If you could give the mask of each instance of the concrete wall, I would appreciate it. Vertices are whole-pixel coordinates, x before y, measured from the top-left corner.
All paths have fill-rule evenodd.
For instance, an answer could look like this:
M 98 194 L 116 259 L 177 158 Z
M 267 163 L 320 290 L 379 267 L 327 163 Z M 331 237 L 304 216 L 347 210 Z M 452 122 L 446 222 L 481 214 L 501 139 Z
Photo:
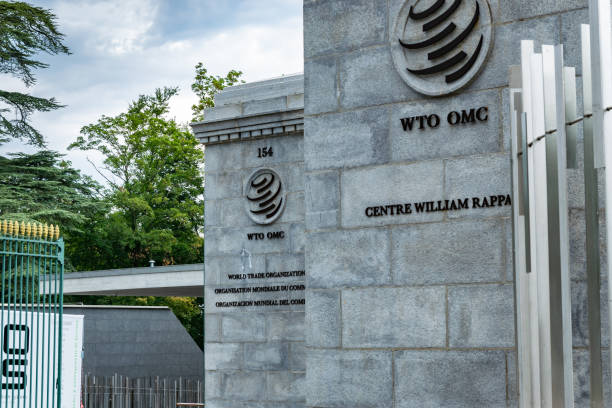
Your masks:
M 83 372 L 99 376 L 110 376 L 116 374 L 137 378 L 156 376 L 167 378 L 183 378 L 202 379 L 203 353 L 170 309 L 163 307 L 79 306 L 65 306 L 64 313 L 71 314 L 84 315 L 84 349 Z
M 368 206 L 510 193 L 509 133 L 507 79 L 508 65 L 520 63 L 520 39 L 534 39 L 538 45 L 565 43 L 566 65 L 579 65 L 579 24 L 587 22 L 586 0 L 533 1 L 529 0 L 491 1 L 495 41 L 482 71 L 466 88 L 453 95 L 432 98 L 416 93 L 404 83 L 392 62 L 390 27 L 404 0 L 304 0 L 305 91 L 306 269 L 307 280 L 306 337 L 307 374 L 306 389 L 307 407 L 504 407 L 517 405 L 515 326 L 513 288 L 511 211 L 509 206 L 452 212 L 434 212 L 407 216 L 367 218 L 363 211 Z M 570 170 L 574 334 L 577 406 L 588 406 L 586 303 L 582 170 Z M 453 130 L 443 122 L 436 130 L 405 132 L 399 118 L 434 113 L 444 115 L 454 109 L 489 106 L 489 120 Z M 607 326 L 606 307 L 601 321 Z M 604 345 L 609 345 L 606 326 Z
M 206 112 L 204 122 L 193 125 L 195 134 L 206 146 L 205 213 L 206 355 L 206 408 L 302 408 L 305 402 L 304 305 L 304 212 L 303 147 L 303 77 L 298 75 L 228 88 L 215 97 L 216 107 Z M 272 169 L 280 176 L 285 194 L 285 207 L 279 219 L 269 225 L 260 225 L 248 216 L 246 190 L 251 173 L 264 168 Z M 264 147 L 273 151 L 271 156 L 261 157 L 258 150 Z M 284 237 L 271 239 L 267 234 L 281 231 Z M 263 239 L 249 239 L 249 234 L 263 233 Z M 288 272 L 287 276 L 265 276 L 277 272 Z M 275 304 L 256 304 L 257 301 L 279 302 Z M 246 306 L 244 302 L 255 302 Z
M 293 407 L 304 401 L 303 380 L 305 375 L 304 356 L 304 305 L 290 306 L 223 308 L 215 306 L 218 301 L 265 299 L 304 298 L 304 291 L 218 295 L 214 290 L 226 288 L 304 284 L 304 277 L 233 280 L 229 278 L 229 274 L 304 271 L 303 223 L 304 211 L 302 148 L 302 134 L 268 139 L 207 146 L 206 199 L 206 370 L 206 402 L 211 407 L 240 407 L 258 403 L 263 407 Z M 261 166 L 273 167 L 283 178 L 288 189 L 286 207 L 279 221 L 269 226 L 257 226 L 249 218 L 244 208 L 243 186 L 252 171 Z M 284 230 L 286 237 L 280 240 L 249 241 L 246 234 Z M 264 145 L 273 147 L 274 157 L 265 161 L 256 159 L 257 148 Z

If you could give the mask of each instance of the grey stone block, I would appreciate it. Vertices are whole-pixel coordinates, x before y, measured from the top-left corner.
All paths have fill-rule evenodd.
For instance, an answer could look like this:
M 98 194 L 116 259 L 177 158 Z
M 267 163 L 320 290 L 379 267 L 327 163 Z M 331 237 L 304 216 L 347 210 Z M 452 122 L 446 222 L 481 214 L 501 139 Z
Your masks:
M 206 314 L 205 319 L 205 334 L 207 342 L 217 342 L 221 340 L 220 319 L 221 315 L 210 314 Z
M 275 168 L 282 164 L 292 167 L 304 161 L 303 150 L 303 135 L 296 135 L 294 136 L 272 137 L 260 140 L 253 140 L 246 143 L 242 142 L 225 145 L 229 148 L 240 149 L 242 156 L 241 162 L 244 168 L 248 168 L 271 167 Z M 268 147 L 272 149 L 274 155 L 265 157 L 258 157 L 258 148 Z M 290 191 L 304 190 L 301 184 L 299 189 L 294 189 L 294 186 L 289 185 Z M 239 168 L 238 163 L 233 163 L 234 168 Z
M 218 145 L 209 145 L 205 147 L 206 160 L 205 165 L 206 176 L 212 173 L 226 171 L 230 169 L 235 169 L 238 165 L 242 163 L 242 148 L 238 147 L 239 144 L 220 144 Z
M 586 279 L 586 230 L 584 210 L 578 209 L 571 209 L 569 212 L 570 251 L 570 273 L 572 279 Z M 607 274 L 606 234 L 604 214 L 600 210 L 599 229 L 599 249 L 601 278 L 605 278 Z
M 305 336 L 304 317 L 304 312 L 284 312 L 282 313 L 268 313 L 266 317 L 267 321 L 268 335 L 268 339 L 272 341 L 304 341 Z
M 229 279 L 228 275 L 239 274 L 258 273 L 266 271 L 265 266 L 265 255 L 252 255 L 248 256 L 243 259 L 241 256 L 208 256 L 205 258 L 206 268 L 206 285 L 212 285 L 235 284 L 235 280 Z
M 215 106 L 219 106 L 238 103 L 246 101 L 263 100 L 282 96 L 303 93 L 303 80 L 304 78 L 302 74 L 292 74 L 266 80 L 245 83 L 226 88 L 221 92 L 216 94 L 214 98 Z
M 301 224 L 292 224 L 289 228 L 290 248 L 293 253 L 304 253 L 305 249 L 305 229 L 304 224 L 300 223 Z
M 313 57 L 358 48 L 375 44 L 383 44 L 386 39 L 387 6 L 385 0 L 345 0 L 335 1 L 324 0 L 315 2 L 308 2 L 304 4 L 304 50 L 305 60 Z
M 304 93 L 298 93 L 300 94 L 288 95 L 287 96 L 287 108 L 290 109 L 304 109 L 304 102 L 305 97 Z
M 340 300 L 340 292 L 332 290 L 308 290 L 306 293 L 307 302 L 306 303 L 306 342 L 311 347 L 339 347 L 341 339 Z
M 344 290 L 342 294 L 342 346 L 348 348 L 386 348 L 401 347 L 410 348 L 433 347 L 444 347 L 446 342 L 446 316 L 445 287 L 422 288 L 375 288 Z
M 443 199 L 443 162 L 435 161 L 403 165 L 391 165 L 349 170 L 343 172 L 341 183 L 342 187 L 342 227 L 371 226 L 437 221 L 441 221 L 444 217 L 444 212 L 418 212 L 416 203 Z M 386 205 L 401 205 L 404 213 L 399 215 L 375 216 L 369 218 L 366 214 L 366 208 Z M 410 204 L 410 214 L 406 214 L 405 204 Z
M 573 357 L 574 375 L 574 399 L 576 408 L 590 408 L 590 362 L 588 350 L 580 349 L 574 349 Z M 612 396 L 610 390 L 610 365 L 606 363 L 610 361 L 609 350 L 603 350 L 602 354 L 602 358 L 604 397 L 603 406 L 612 406 Z
M 459 156 L 500 151 L 501 118 L 499 94 L 497 90 L 487 90 L 477 94 L 471 93 L 466 93 L 449 97 L 422 100 L 401 105 L 392 111 L 390 127 L 392 157 L 393 161 L 410 161 Z M 478 121 L 476 118 L 474 123 L 450 125 L 448 121 L 448 115 L 452 112 L 458 112 L 461 116 L 463 109 L 469 113 L 472 108 L 475 114 L 480 107 L 488 107 L 486 115 L 481 111 L 481 118 L 487 117 L 487 121 Z M 423 129 L 420 128 L 420 121 L 416 118 L 411 131 L 408 126 L 405 132 L 401 119 L 437 114 L 439 118 L 439 125 L 434 129 L 427 127 L 427 121 L 423 120 Z
M 568 189 L 568 207 L 571 209 L 584 209 L 585 196 L 584 185 L 584 174 L 582 169 L 567 169 Z M 582 144 L 580 146 L 582 149 Z
M 339 93 L 337 81 L 337 66 L 336 57 L 332 57 L 306 61 L 304 62 L 305 79 L 304 83 L 305 89 L 305 115 L 312 115 L 324 112 L 336 111 L 338 108 L 338 95 Z
M 310 350 L 307 356 L 306 391 L 307 407 L 386 408 L 392 406 L 392 369 L 391 352 L 383 351 L 358 351 L 318 350 Z
M 273 311 L 277 312 L 284 311 L 304 311 L 304 301 L 305 297 L 304 288 L 304 282 L 288 282 L 270 284 L 269 282 L 255 283 L 235 283 L 230 286 L 207 286 L 205 289 L 205 303 L 207 310 L 216 313 L 236 313 Z M 215 290 L 229 288 L 250 288 L 237 293 Z M 228 302 L 241 302 L 235 306 Z M 275 304 L 269 303 L 275 300 Z
M 305 401 L 306 393 L 305 394 L 306 382 L 305 373 L 281 372 L 272 372 L 268 374 L 267 394 L 269 400 L 276 401 Z
M 290 349 L 289 360 L 289 366 L 292 371 L 306 371 L 306 350 L 304 342 L 294 342 L 289 344 Z
M 507 365 L 507 398 L 509 407 L 515 408 L 519 407 L 518 401 L 519 397 L 518 372 L 516 353 L 514 351 L 506 353 Z
M 364 49 L 340 57 L 340 99 L 342 107 L 346 109 L 384 104 L 416 99 L 421 96 L 406 85 L 398 74 L 391 57 L 390 47 L 386 46 Z
M 534 2 L 527 0 L 519 0 L 521 1 L 507 2 L 500 2 L 500 21 L 505 22 L 514 20 L 518 20 L 555 13 L 568 10 L 583 8 L 588 6 L 588 0 L 550 0 L 538 2 Z
M 266 272 L 275 272 L 298 271 L 304 271 L 305 266 L 304 255 L 302 254 L 268 254 L 266 257 L 266 266 L 265 268 Z M 304 280 L 303 276 L 302 278 L 295 278 L 295 280 Z M 287 278 L 282 278 L 285 280 Z
M 339 175 L 337 171 L 306 174 L 305 179 L 306 222 L 307 228 L 312 230 L 331 227 L 335 227 L 337 223 L 340 196 Z
M 219 372 L 211 371 L 205 371 L 206 399 L 216 398 L 220 398 L 222 396 L 220 375 Z
M 474 196 L 480 198 L 500 195 L 507 196 L 512 194 L 510 157 L 506 154 L 480 156 L 446 161 L 446 174 L 446 198 L 450 199 L 461 198 L 467 198 L 471 201 Z M 499 216 L 511 217 L 512 213 L 512 207 L 498 204 L 489 208 L 476 208 L 448 213 L 449 218 L 479 218 Z
M 265 314 L 245 313 L 239 314 L 225 314 L 222 318 L 222 334 L 224 342 L 260 342 L 266 340 L 266 318 Z
M 572 321 L 573 343 L 574 347 L 587 347 L 589 344 L 588 321 L 588 298 L 586 281 L 574 281 L 571 286 L 572 302 Z M 608 291 L 607 285 L 607 281 L 601 281 L 600 298 L 600 311 L 601 343 L 603 347 L 609 347 L 610 343 L 607 295 Z
M 539 51 L 540 44 L 558 44 L 560 40 L 560 22 L 558 16 L 547 16 L 537 20 L 519 21 L 508 24 L 495 26 L 494 40 L 490 55 L 484 64 L 481 72 L 467 88 L 469 90 L 476 90 L 507 86 L 508 82 L 508 66 L 517 65 L 520 61 L 520 41 L 524 39 L 530 39 L 535 41 L 535 49 Z M 519 9 L 515 2 L 501 2 L 504 4 Z
M 510 126 L 511 120 L 509 88 L 503 88 L 501 91 L 502 102 L 499 113 L 502 118 L 502 133 L 503 137 L 502 142 L 502 150 L 507 152 L 511 152 L 511 128 Z
M 205 343 L 205 364 L 206 370 L 233 369 L 238 369 L 242 368 L 243 349 L 241 344 L 227 343 Z
M 514 290 L 513 285 L 485 285 L 481 286 L 454 286 L 448 288 L 449 316 L 449 340 L 451 348 L 480 348 L 513 347 L 515 342 L 514 323 Z
M 221 227 L 225 227 L 229 226 L 234 227 L 247 227 L 253 225 L 253 221 L 249 218 L 245 208 L 245 200 L 243 196 L 238 198 L 234 198 L 217 200 L 211 200 L 206 202 L 206 210 L 205 214 L 206 218 L 206 228 Z
M 471 221 L 418 225 L 407 227 L 399 227 L 393 230 L 392 239 L 392 260 L 393 282 L 397 284 L 409 284 L 413 285 L 447 283 L 499 282 L 505 278 L 506 268 L 504 261 L 505 234 L 502 221 L 481 220 L 483 221 Z
M 429 408 L 446 407 L 469 408 L 499 408 L 506 407 L 506 360 L 504 351 L 399 351 L 394 353 L 395 367 L 395 399 L 397 408 L 407 408 L 418 407 Z
M 246 371 L 234 371 L 230 372 L 223 372 L 221 375 L 221 382 L 222 398 L 240 401 L 264 400 L 266 391 L 266 379 L 264 375 L 259 374 Z
M 352 167 L 371 164 L 388 163 L 390 155 L 388 139 L 389 139 L 388 121 L 380 119 L 388 117 L 388 109 L 384 107 L 377 107 L 364 110 L 334 114 L 329 114 L 319 117 L 305 118 L 305 130 L 308 136 L 305 140 L 304 149 L 304 157 L 307 170 L 313 170 Z
M 564 47 L 564 65 L 566 66 L 575 67 L 577 75 L 581 75 L 582 71 L 581 44 L 581 29 L 580 25 L 589 23 L 588 9 L 584 9 L 580 10 L 571 11 L 561 14 L 561 43 Z M 574 2 L 583 2 L 585 7 L 589 3 L 585 0 L 570 0 Z M 581 92 L 580 87 L 577 92 Z
M 514 282 L 515 273 L 514 266 L 513 241 L 513 232 L 512 219 L 507 217 L 504 224 L 505 242 L 505 246 L 504 261 L 506 269 L 506 282 Z
M 229 255 L 240 256 L 243 248 L 253 255 L 261 255 L 269 253 L 291 252 L 290 248 L 292 236 L 291 231 L 292 224 L 274 224 L 267 226 L 254 226 L 251 228 L 242 228 L 238 229 L 232 228 L 212 228 L 205 231 L 210 242 L 215 242 L 215 245 L 206 245 L 205 252 L 205 256 L 220 256 Z M 280 231 L 285 231 L 285 239 L 279 239 L 249 240 L 247 234 L 252 233 L 264 233 Z
M 254 343 L 248 343 L 244 344 L 244 361 L 246 369 L 257 370 L 284 370 L 288 369 L 289 361 L 288 357 L 289 347 L 288 343 L 275 342 L 262 344 Z
M 570 275 L 572 279 L 586 279 L 586 245 L 585 241 L 586 227 L 585 223 L 584 210 L 580 209 L 570 209 L 568 217 L 570 244 Z
M 382 285 L 390 282 L 389 261 L 390 240 L 388 231 L 377 229 L 368 229 L 366 230 L 338 231 L 311 233 L 308 237 L 308 248 L 306 252 L 307 286 L 311 288 L 324 288 L 348 286 L 359 286 Z
M 231 118 L 237 117 L 242 115 L 242 104 L 229 104 L 227 105 L 221 106 L 206 110 L 206 121 L 214 121 Z
M 305 222 L 307 229 L 312 230 L 331 228 L 337 227 L 338 223 L 338 210 L 332 211 L 327 211 L 311 213 L 307 213 Z
M 213 400 L 206 400 L 206 408 L 304 408 L 304 404 L 301 402 L 274 402 L 244 401 L 240 401 L 224 400 L 217 399 Z
M 245 102 L 242 104 L 243 110 L 243 115 L 251 115 L 272 112 L 283 111 L 287 109 L 287 98 L 288 97 L 284 96 L 274 98 L 261 100 Z
M 206 200 L 215 200 L 227 198 L 242 197 L 243 191 L 243 180 L 242 182 L 241 172 L 230 171 L 208 174 L 206 176 L 205 196 Z

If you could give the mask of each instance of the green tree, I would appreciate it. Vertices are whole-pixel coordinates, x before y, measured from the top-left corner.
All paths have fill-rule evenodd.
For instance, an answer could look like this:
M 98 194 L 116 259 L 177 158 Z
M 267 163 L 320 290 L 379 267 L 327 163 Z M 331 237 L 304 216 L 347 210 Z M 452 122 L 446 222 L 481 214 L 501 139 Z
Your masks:
M 34 58 L 37 53 L 44 52 L 50 54 L 70 54 L 69 49 L 62 43 L 64 36 L 58 31 L 54 15 L 48 10 L 30 5 L 24 2 L 0 1 L 0 73 L 11 75 L 19 79 L 28 87 L 36 82 L 33 72 L 34 69 L 45 68 L 49 65 Z M 8 90 L 0 89 L 0 144 L 13 139 L 24 140 L 29 143 L 38 146 L 44 146 L 43 135 L 29 124 L 31 114 L 38 111 L 49 111 L 63 107 L 53 98 L 48 99 Z
M 71 259 L 79 270 L 103 269 L 147 266 L 149 258 L 163 265 L 202 262 L 203 191 L 204 187 L 203 171 L 204 155 L 195 137 L 186 129 L 167 117 L 169 100 L 178 92 L 177 88 L 158 89 L 151 95 L 142 95 L 128 107 L 127 111 L 114 117 L 103 116 L 95 123 L 83 127 L 80 136 L 69 148 L 98 151 L 104 155 L 104 167 L 97 170 L 108 180 L 109 188 L 106 196 L 113 210 L 92 220 L 83 234 L 71 237 Z M 197 343 L 202 347 L 202 315 L 199 305 L 202 299 L 169 297 L 69 297 L 67 301 L 78 301 L 90 304 L 123 304 L 153 306 L 164 305 L 169 306 Z
M 193 91 L 199 98 L 198 103 L 192 106 L 192 121 L 200 121 L 204 119 L 204 110 L 208 108 L 214 107 L 214 96 L 220 91 L 229 86 L 246 82 L 240 79 L 243 73 L 242 71 L 230 70 L 224 77 L 220 76 L 208 75 L 208 71 L 200 61 L 195 67 L 196 73 L 194 82 L 191 87 Z
M 114 117 L 104 116 L 95 123 L 83 127 L 79 136 L 69 149 L 95 150 L 104 154 L 104 168 L 98 170 L 108 181 L 110 188 L 108 198 L 115 211 L 92 224 L 89 238 L 84 236 L 89 254 L 81 265 L 84 270 L 95 264 L 98 268 L 146 266 L 150 258 L 163 265 L 201 262 L 202 239 L 200 235 L 203 222 L 203 177 L 202 173 L 204 156 L 194 136 L 171 119 L 167 118 L 169 100 L 178 92 L 177 88 L 158 89 L 151 95 L 142 95 L 130 105 L 127 111 Z
M 79 170 L 72 168 L 71 163 L 63 159 L 63 155 L 53 151 L 44 150 L 34 154 L 16 153 L 6 157 L 0 156 L 0 218 L 24 221 L 33 221 L 60 225 L 65 232 L 74 233 L 81 231 L 84 224 L 94 215 L 104 211 L 106 207 L 101 199 L 101 186 L 91 178 L 81 174 Z

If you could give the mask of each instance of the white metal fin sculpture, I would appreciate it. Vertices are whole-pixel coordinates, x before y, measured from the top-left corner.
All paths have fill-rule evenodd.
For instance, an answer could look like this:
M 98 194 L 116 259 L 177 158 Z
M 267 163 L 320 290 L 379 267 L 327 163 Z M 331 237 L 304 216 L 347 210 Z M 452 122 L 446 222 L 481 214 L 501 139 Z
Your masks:
M 568 136 L 566 115 L 575 113 L 575 79 L 571 71 L 563 68 L 563 46 L 542 46 L 542 53 L 535 53 L 533 41 L 522 41 L 521 46 L 521 67 L 511 67 L 511 85 L 513 189 L 516 204 L 513 210 L 517 310 L 518 322 L 517 326 L 520 392 L 522 407 L 573 407 L 573 379 L 568 215 L 566 166 L 575 164 L 575 131 L 571 128 Z

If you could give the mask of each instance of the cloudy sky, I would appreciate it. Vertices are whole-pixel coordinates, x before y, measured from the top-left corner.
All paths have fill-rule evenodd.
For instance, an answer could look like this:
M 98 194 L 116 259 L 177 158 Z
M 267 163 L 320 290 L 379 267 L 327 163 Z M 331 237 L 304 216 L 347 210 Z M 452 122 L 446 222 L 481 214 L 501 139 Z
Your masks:
M 55 97 L 68 107 L 54 112 L 38 114 L 33 117 L 33 124 L 45 135 L 49 148 L 65 152 L 76 167 L 99 179 L 87 158 L 99 163 L 100 159 L 93 152 L 66 151 L 66 147 L 76 138 L 82 126 L 94 122 L 102 115 L 115 115 L 121 113 L 138 95 L 151 92 L 158 86 L 180 86 L 181 92 L 172 102 L 171 115 L 181 122 L 188 122 L 191 116 L 191 105 L 197 100 L 190 88 L 196 63 L 202 61 L 211 73 L 221 75 L 232 69 L 241 69 L 247 82 L 303 71 L 302 0 L 29 0 L 32 4 L 51 9 L 57 16 L 60 29 L 66 36 L 66 42 L 73 54 L 69 56 L 41 56 L 42 60 L 50 64 L 48 69 L 37 71 L 38 84 L 26 90 L 36 96 Z M 0 77 L 2 89 L 25 90 L 18 82 L 6 77 Z M 12 151 L 32 151 L 19 143 L 0 147 L 0 155 Z

